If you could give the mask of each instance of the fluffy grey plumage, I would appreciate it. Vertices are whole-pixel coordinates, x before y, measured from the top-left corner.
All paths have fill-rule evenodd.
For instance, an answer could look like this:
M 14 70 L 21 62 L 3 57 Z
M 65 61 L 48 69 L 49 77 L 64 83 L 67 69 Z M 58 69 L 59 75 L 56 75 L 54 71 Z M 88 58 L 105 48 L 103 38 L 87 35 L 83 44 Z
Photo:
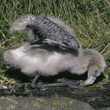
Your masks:
M 16 32 L 21 32 L 26 30 L 26 26 L 34 20 L 36 19 L 36 16 L 32 15 L 28 15 L 30 14 L 26 15 L 22 15 L 19 19 L 17 19 L 13 22 L 11 27 L 9 31 L 11 32 L 9 33 Z
M 21 16 L 19 19 L 15 20 L 11 27 L 10 32 L 19 31 L 19 32 L 24 31 L 28 34 L 29 38 L 29 42 L 30 41 L 36 40 L 37 44 L 40 43 L 38 44 L 46 43 L 44 44 L 59 46 L 59 48 L 67 50 L 65 49 L 76 49 L 80 48 L 80 44 L 79 43 L 75 37 L 75 35 L 74 31 L 62 22 L 60 19 L 49 16 L 42 16 L 44 15 L 34 18 L 36 17 L 32 15 L 24 15 L 26 16 Z M 56 19 L 56 23 L 55 21 Z
M 75 73 L 79 75 L 85 73 L 88 69 L 88 77 L 86 81 L 81 85 L 85 86 L 83 85 L 89 85 L 93 83 L 97 77 L 98 76 L 103 72 L 106 65 L 105 61 L 102 55 L 98 52 L 94 50 L 90 49 L 82 50 L 82 55 L 80 56 L 75 56 L 70 53 L 66 53 L 64 54 L 60 52 L 52 51 L 54 52 L 49 52 L 48 50 L 39 48 L 39 45 L 30 45 L 29 42 L 27 42 L 25 43 L 19 47 L 20 48 L 5 51 L 4 56 L 4 60 L 10 64 L 14 65 L 16 67 L 20 68 L 23 73 L 28 76 L 36 76 L 37 74 L 39 75 L 48 76 L 52 75 L 51 76 L 58 74 L 60 72 L 65 71 L 69 71 L 74 74 L 76 74 Z
M 106 64 L 103 56 L 98 52 L 92 49 L 90 49 L 82 50 L 81 45 L 76 39 L 74 36 L 75 36 L 74 30 L 73 30 L 62 22 L 60 19 L 49 16 L 41 16 L 36 18 L 35 16 L 31 15 L 25 15 L 14 21 L 10 30 L 10 32 L 17 31 L 21 32 L 24 31 L 28 34 L 29 40 L 16 49 L 13 49 L 5 51 L 3 56 L 5 61 L 10 64 L 14 65 L 15 67 L 20 68 L 22 72 L 26 75 L 31 77 L 35 76 L 31 84 L 32 87 L 40 87 L 35 85 L 36 80 L 38 79 L 39 75 L 48 76 L 52 76 L 58 74 L 59 72 L 68 71 L 72 73 L 73 74 L 77 74 L 79 75 L 84 73 L 88 70 L 88 77 L 87 79 L 81 86 L 89 85 L 93 83 L 97 77 L 98 76 L 103 72 L 106 66 Z M 77 43 L 77 49 L 73 48 Z M 31 43 L 35 40 L 37 40 L 37 42 L 35 43 Z M 39 44 L 40 39 L 42 42 L 42 44 Z M 69 48 L 73 52 L 68 51 Z M 55 44 L 60 44 L 56 46 L 55 45 Z M 48 45 L 44 44 L 48 43 Z M 79 44 L 79 49 L 78 47 Z M 62 49 L 65 48 L 67 49 Z M 63 84 L 58 84 L 61 85 Z

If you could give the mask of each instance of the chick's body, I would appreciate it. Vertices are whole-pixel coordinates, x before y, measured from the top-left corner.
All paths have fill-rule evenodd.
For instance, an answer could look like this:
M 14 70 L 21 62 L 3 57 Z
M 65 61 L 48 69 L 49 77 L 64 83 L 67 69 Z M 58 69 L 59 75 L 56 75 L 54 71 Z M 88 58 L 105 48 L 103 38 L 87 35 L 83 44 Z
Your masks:
M 4 53 L 4 60 L 13 65 L 21 69 L 21 71 L 25 74 L 29 76 L 32 76 L 38 73 L 38 74 L 43 75 L 47 75 L 45 76 L 51 75 L 55 75 L 62 71 L 68 70 L 73 67 L 79 64 L 79 58 L 69 53 L 62 54 L 62 53 L 54 51 L 52 52 L 50 52 L 47 50 L 39 48 L 39 46 L 38 45 L 34 46 L 34 49 L 32 45 L 29 45 L 28 41 L 27 43 L 25 43 L 20 47 L 16 49 L 8 50 Z
M 75 73 L 79 75 L 84 73 L 88 70 L 88 75 L 87 80 L 81 85 L 83 86 L 92 84 L 95 80 L 104 70 L 106 66 L 106 63 L 103 56 L 98 52 L 92 49 L 89 49 L 83 50 L 81 45 L 77 39 L 76 39 L 74 30 L 69 27 L 70 26 L 65 25 L 65 23 L 58 18 L 53 17 L 49 16 L 42 16 L 36 17 L 32 15 L 24 15 L 14 21 L 10 29 L 10 32 L 17 32 L 15 31 L 21 32 L 23 31 L 27 33 L 28 37 L 28 41 L 23 44 L 19 47 L 18 48 L 5 51 L 3 56 L 5 61 L 10 64 L 14 65 L 15 67 L 20 68 L 23 73 L 28 76 L 35 77 L 32 82 L 32 87 L 36 87 L 35 84 L 36 80 L 38 79 L 39 75 L 48 76 L 52 76 L 58 74 L 59 72 L 68 71 L 72 73 L 72 74 L 76 74 Z M 37 42 L 33 43 L 32 43 L 35 39 L 36 41 Z M 40 43 L 38 42 L 41 41 Z

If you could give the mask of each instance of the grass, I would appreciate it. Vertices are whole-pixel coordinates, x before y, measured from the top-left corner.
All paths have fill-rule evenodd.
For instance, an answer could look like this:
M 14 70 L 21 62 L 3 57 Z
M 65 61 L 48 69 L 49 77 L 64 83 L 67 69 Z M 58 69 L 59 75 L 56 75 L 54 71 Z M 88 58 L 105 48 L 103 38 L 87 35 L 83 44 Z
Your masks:
M 14 34 L 10 35 L 9 33 L 9 29 L 12 23 L 15 19 L 19 18 L 19 16 L 27 14 L 32 14 L 36 16 L 43 15 L 41 14 L 54 16 L 62 19 L 68 25 L 75 30 L 76 34 L 77 39 L 78 38 L 84 49 L 89 48 L 91 48 L 99 51 L 104 57 L 106 61 L 107 65 L 107 67 L 103 73 L 105 77 L 105 82 L 108 82 L 110 78 L 110 1 L 108 0 L 92 0 L 94 1 L 86 0 L 37 0 L 11 0 L 4 0 L 0 1 L 0 78 L 4 81 L 3 83 L 8 83 L 9 85 L 13 85 L 11 81 L 15 79 L 11 79 L 4 75 L 4 73 L 7 69 L 2 57 L 3 53 L 6 49 L 19 47 L 18 46 L 27 40 L 27 36 L 24 34 Z M 2 87 L 1 83 L 0 89 Z

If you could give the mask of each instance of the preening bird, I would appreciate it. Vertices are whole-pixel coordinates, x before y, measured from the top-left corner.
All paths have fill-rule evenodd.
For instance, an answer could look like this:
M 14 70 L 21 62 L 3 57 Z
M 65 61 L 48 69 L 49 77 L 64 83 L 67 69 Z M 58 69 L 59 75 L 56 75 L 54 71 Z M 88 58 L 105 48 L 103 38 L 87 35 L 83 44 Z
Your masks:
M 29 15 L 24 15 L 26 16 L 21 16 L 19 19 L 15 20 L 11 27 L 10 32 L 17 31 L 22 32 L 20 31 L 25 31 L 28 35 L 28 41 L 23 44 L 19 47 L 15 49 L 7 50 L 5 51 L 3 56 L 5 61 L 10 64 L 15 66 L 16 67 L 21 69 L 21 72 L 28 76 L 33 77 L 35 77 L 34 78 L 31 83 L 31 87 L 35 88 L 36 87 L 42 87 L 42 85 L 37 85 L 35 84 L 37 80 L 40 75 L 45 76 L 52 76 L 56 75 L 60 72 L 67 71 L 71 72 L 73 74 L 77 74 L 79 75 L 84 73 L 88 70 L 88 77 L 86 81 L 82 84 L 80 85 L 83 86 L 93 84 L 93 83 L 96 79 L 104 70 L 106 66 L 106 64 L 103 56 L 98 52 L 96 50 L 90 49 L 83 50 L 80 43 L 76 40 L 74 30 L 73 30 L 68 26 L 64 24 L 64 22 L 57 18 L 51 17 L 52 16 L 37 17 Z M 46 86 L 60 86 L 65 85 L 65 81 L 62 81 L 62 83 L 52 84 Z M 53 32 L 49 27 L 49 26 L 55 30 L 59 32 Z M 62 29 L 60 30 L 62 31 L 58 31 L 58 28 Z M 17 26 L 17 24 L 19 28 L 15 29 Z M 28 21 L 26 17 L 30 17 L 28 19 Z M 20 26 L 21 27 L 23 28 L 21 30 Z M 64 33 L 66 33 L 66 37 Z M 73 83 L 69 83 L 70 85 Z M 35 41 L 35 43 L 32 42 Z M 67 39 L 68 41 L 65 40 Z
M 57 46 L 62 49 L 76 49 L 80 48 L 80 45 L 78 41 L 75 37 L 75 35 L 74 30 L 73 30 L 68 26 L 64 24 L 65 23 L 60 20 L 60 19 L 53 17 L 49 16 L 45 16 L 43 15 L 35 18 L 35 16 L 27 15 L 23 15 L 25 16 L 22 16 L 13 22 L 13 23 L 10 29 L 10 33 L 15 32 L 13 31 L 18 31 L 20 32 L 25 31 L 27 33 L 28 37 L 28 39 L 31 43 L 34 42 L 38 44 L 44 44 L 53 45 Z

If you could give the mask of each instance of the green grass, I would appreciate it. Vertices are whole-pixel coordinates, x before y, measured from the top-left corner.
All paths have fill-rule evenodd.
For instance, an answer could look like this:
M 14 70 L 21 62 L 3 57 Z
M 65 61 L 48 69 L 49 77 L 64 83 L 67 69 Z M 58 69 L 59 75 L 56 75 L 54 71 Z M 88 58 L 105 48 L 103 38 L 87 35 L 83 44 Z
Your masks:
M 81 0 L 32 0 L 7 0 L 4 0 L 0 1 L 0 62 L 0 79 L 2 79 L 6 81 L 4 82 L 9 82 L 9 84 L 11 84 L 10 79 L 2 73 L 8 69 L 4 67 L 4 62 L 2 56 L 3 52 L 7 49 L 16 47 L 27 40 L 27 36 L 24 34 L 14 34 L 10 35 L 9 33 L 9 29 L 13 21 L 19 17 L 19 16 L 27 14 L 32 14 L 36 16 L 42 15 L 42 14 L 46 15 L 50 15 L 61 18 L 61 19 L 65 21 L 65 23 L 75 30 L 76 36 L 78 38 L 84 49 L 89 48 L 95 49 L 99 51 L 104 57 L 106 61 L 107 65 L 107 67 L 104 72 L 105 78 L 105 82 L 109 81 L 110 77 L 110 1 L 108 0 Z

